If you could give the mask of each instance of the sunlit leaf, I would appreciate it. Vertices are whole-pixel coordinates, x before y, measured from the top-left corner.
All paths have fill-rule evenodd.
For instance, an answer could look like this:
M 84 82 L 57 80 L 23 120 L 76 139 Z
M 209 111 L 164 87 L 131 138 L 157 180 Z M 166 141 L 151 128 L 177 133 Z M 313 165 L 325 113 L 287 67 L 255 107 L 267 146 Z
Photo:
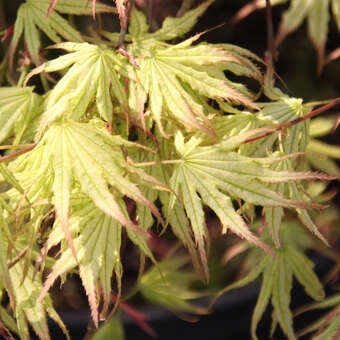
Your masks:
M 136 72 L 139 82 L 143 89 L 145 94 L 141 93 L 136 101 L 146 105 L 148 95 L 149 99 L 148 103 L 152 116 L 163 135 L 166 136 L 163 126 L 163 122 L 167 117 L 172 118 L 181 123 L 188 129 L 200 130 L 214 137 L 214 133 L 207 115 L 209 114 L 205 100 L 210 99 L 237 103 L 255 108 L 258 108 L 252 101 L 252 94 L 241 85 L 230 81 L 224 76 L 224 71 L 227 70 L 239 75 L 244 75 L 260 80 L 260 73 L 250 60 L 257 58 L 244 50 L 235 48 L 231 45 L 215 45 L 204 44 L 192 45 L 198 36 L 193 37 L 175 45 L 170 45 L 159 41 L 158 33 L 163 29 L 151 34 L 136 33 L 138 28 L 132 27 L 136 32 L 130 37 L 133 43 L 128 45 L 127 50 L 131 56 L 138 56 L 138 67 Z M 175 36 L 178 24 L 171 27 Z M 143 24 L 142 32 L 146 31 L 145 18 Z M 136 91 L 130 85 L 130 89 Z M 137 104 L 133 109 L 137 110 Z M 139 18 L 143 15 L 138 13 Z M 167 30 L 171 31 L 169 26 Z
M 165 18 L 161 28 L 157 31 L 153 33 L 150 33 L 142 37 L 142 39 L 148 39 L 165 40 L 163 41 L 171 40 L 177 37 L 182 37 L 192 29 L 200 17 L 215 0 L 208 0 L 199 6 L 194 9 L 187 11 L 183 16 L 178 18 L 170 17 Z
M 14 135 L 14 144 L 19 144 L 25 132 L 29 127 L 33 120 L 41 111 L 39 107 L 41 100 L 39 96 L 33 92 L 33 87 L 20 88 L 18 87 L 0 87 L 0 143 L 4 141 L 7 138 Z
M 90 102 L 95 99 L 100 114 L 104 120 L 111 123 L 113 118 L 113 105 L 111 96 L 121 104 L 120 111 L 124 109 L 125 102 L 127 107 L 127 101 L 123 86 L 121 82 L 119 72 L 126 74 L 126 68 L 128 68 L 115 52 L 111 49 L 85 43 L 81 44 L 67 42 L 54 46 L 63 49 L 70 53 L 53 60 L 49 61 L 32 71 L 30 76 L 42 72 L 55 72 L 71 66 L 67 73 L 60 80 L 56 86 L 51 92 L 47 100 L 46 109 L 39 127 L 40 134 L 54 120 L 61 116 L 67 116 L 77 120 L 81 119 L 85 114 Z
M 192 139 L 185 143 L 181 134 L 177 134 L 175 145 L 180 156 L 180 163 L 176 166 L 170 182 L 172 187 L 182 200 L 189 218 L 191 222 L 196 241 L 200 250 L 202 261 L 205 256 L 205 247 L 204 240 L 207 236 L 203 211 L 203 203 L 209 206 L 217 215 L 221 221 L 224 233 L 228 229 L 250 242 L 255 244 L 270 252 L 270 248 L 250 232 L 242 218 L 236 212 L 232 204 L 232 199 L 241 199 L 248 203 L 266 206 L 281 206 L 300 208 L 313 207 L 307 203 L 303 203 L 300 196 L 296 201 L 285 198 L 278 193 L 263 185 L 263 183 L 274 183 L 295 181 L 302 175 L 301 179 L 310 177 L 309 173 L 297 173 L 286 171 L 274 171 L 260 165 L 261 159 L 252 159 L 230 152 L 232 147 L 228 140 L 213 146 L 197 146 L 199 140 Z M 169 209 L 173 207 L 172 202 Z M 291 197 L 296 198 L 296 194 Z
M 13 61 L 13 57 L 17 47 L 20 37 L 24 32 L 24 39 L 33 62 L 37 65 L 41 64 L 42 59 L 39 53 L 41 42 L 39 33 L 39 29 L 47 35 L 49 39 L 56 43 L 61 43 L 61 37 L 67 40 L 79 42 L 83 40 L 80 33 L 70 25 L 68 21 L 56 12 L 65 14 L 80 15 L 92 15 L 91 9 L 85 5 L 84 1 L 80 0 L 59 0 L 54 11 L 52 12 L 48 10 L 50 5 L 50 0 L 28 0 L 19 7 L 17 15 L 13 37 L 10 47 L 10 60 Z M 115 11 L 112 7 L 97 2 L 96 13 L 111 12 Z M 47 17 L 48 12 L 50 16 Z
M 13 284 L 17 304 L 15 310 L 15 316 L 17 320 L 19 334 L 21 339 L 29 339 L 31 338 L 29 333 L 28 322 L 41 340 L 50 338 L 47 322 L 47 317 L 46 313 L 49 308 L 52 312 L 53 308 L 49 296 L 45 296 L 44 300 L 40 302 L 37 300 L 42 289 L 41 276 L 38 274 L 33 275 L 34 268 L 30 267 L 22 283 L 23 273 L 23 267 L 21 262 L 19 262 L 10 269 L 10 277 Z M 65 327 L 60 319 L 56 320 L 65 333 L 67 332 Z M 52 313 L 51 317 L 56 312 Z

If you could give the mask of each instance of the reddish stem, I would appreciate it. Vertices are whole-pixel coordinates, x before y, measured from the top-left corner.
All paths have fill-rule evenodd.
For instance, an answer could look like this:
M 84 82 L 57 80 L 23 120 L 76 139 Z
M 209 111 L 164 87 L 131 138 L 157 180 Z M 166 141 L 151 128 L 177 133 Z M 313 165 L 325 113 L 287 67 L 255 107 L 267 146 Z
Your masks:
M 28 152 L 36 147 L 37 144 L 32 144 L 32 145 L 28 147 L 18 151 L 2 157 L 0 157 L 0 163 L 3 162 L 8 161 L 21 155 Z
M 248 139 L 243 142 L 244 144 L 252 142 L 261 139 L 270 135 L 276 132 L 281 132 L 283 127 L 289 127 L 298 123 L 299 123 L 304 120 L 308 119 L 317 115 L 339 104 L 340 104 L 340 99 L 337 99 L 332 102 L 325 105 L 315 110 L 314 110 L 307 114 L 303 116 L 288 122 L 283 123 L 277 128 L 263 134 L 259 136 Z
M 4 35 L 1 40 L 2 43 L 6 41 L 13 33 L 14 29 L 14 25 L 10 25 L 12 26 L 9 26 L 6 30 Z
M 138 311 L 130 305 L 125 302 L 119 301 L 119 305 L 121 309 L 133 319 L 139 326 L 142 329 L 148 334 L 154 338 L 157 338 L 157 334 L 156 332 L 146 321 L 149 317 L 149 316 Z M 111 297 L 114 303 L 115 301 L 116 303 L 116 297 L 113 293 Z

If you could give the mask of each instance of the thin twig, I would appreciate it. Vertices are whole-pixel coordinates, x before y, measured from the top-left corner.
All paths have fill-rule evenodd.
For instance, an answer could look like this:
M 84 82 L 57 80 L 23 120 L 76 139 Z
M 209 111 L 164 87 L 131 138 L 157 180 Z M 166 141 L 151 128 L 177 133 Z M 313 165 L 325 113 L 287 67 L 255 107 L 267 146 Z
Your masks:
M 270 0 L 266 0 L 266 15 L 267 35 L 267 49 L 266 54 L 268 55 L 269 53 L 269 58 L 270 65 L 274 68 L 275 48 L 274 39 L 273 18 L 272 20 L 272 10 L 270 2 Z
M 3 162 L 5 162 L 15 158 L 21 155 L 30 151 L 35 148 L 37 144 L 32 144 L 32 145 L 28 147 L 13 153 L 2 157 L 0 157 L 0 163 Z
M 125 37 L 127 30 L 128 23 L 133 3 L 134 5 L 134 0 L 128 0 L 126 11 L 126 15 L 127 19 L 126 27 L 121 27 L 120 34 L 117 47 L 118 49 L 124 46 Z
M 304 120 L 308 119 L 317 115 L 339 104 L 340 104 L 340 99 L 337 99 L 328 104 L 325 105 L 315 110 L 314 110 L 307 114 L 291 121 L 282 123 L 277 129 L 274 129 L 263 134 L 259 136 L 248 139 L 243 142 L 244 144 L 252 142 L 261 139 L 270 135 L 277 132 L 281 132 L 284 127 L 290 127 Z

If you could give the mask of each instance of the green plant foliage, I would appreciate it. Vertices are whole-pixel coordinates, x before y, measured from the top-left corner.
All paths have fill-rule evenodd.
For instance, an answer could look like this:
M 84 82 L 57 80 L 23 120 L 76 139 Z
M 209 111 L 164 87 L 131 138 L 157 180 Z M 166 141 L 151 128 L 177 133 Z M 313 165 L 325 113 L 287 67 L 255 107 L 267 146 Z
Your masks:
M 180 268 L 189 261 L 185 259 L 174 259 L 164 261 L 158 264 L 158 268 L 154 267 L 142 276 L 138 285 L 138 288 L 144 297 L 153 303 L 167 308 L 175 312 L 183 312 L 201 314 L 205 312 L 204 309 L 191 304 L 186 300 L 194 299 L 200 297 L 202 294 L 191 289 L 190 284 L 194 281 L 195 277 L 191 271 L 191 273 L 186 270 Z
M 318 63 L 317 67 L 318 73 L 320 73 L 325 63 L 325 48 L 327 39 L 329 23 L 332 14 L 333 16 L 339 31 L 340 31 L 340 4 L 339 0 L 291 0 L 289 8 L 283 13 L 282 18 L 276 40 L 276 45 L 279 45 L 283 41 L 285 37 L 298 29 L 306 18 L 308 27 L 308 34 L 317 52 Z M 266 5 L 265 1 L 261 0 L 254 0 L 252 4 L 245 5 L 236 16 L 237 20 L 243 19 L 245 15 L 243 13 L 247 15 L 252 11 L 256 9 L 264 8 Z M 288 0 L 272 0 L 271 5 L 273 6 L 288 2 Z
M 283 221 L 284 232 L 281 236 L 283 237 L 283 244 L 280 249 L 276 249 L 277 259 L 276 259 L 267 254 L 261 255 L 261 259 L 258 258 L 258 254 L 253 253 L 257 260 L 257 264 L 245 277 L 223 289 L 224 293 L 232 289 L 243 287 L 256 279 L 262 274 L 262 279 L 261 288 L 255 308 L 252 316 L 251 329 L 252 338 L 257 340 L 256 330 L 258 323 L 261 319 L 270 300 L 274 308 L 273 315 L 273 324 L 278 323 L 285 333 L 288 339 L 296 339 L 293 327 L 293 316 L 290 308 L 292 281 L 294 276 L 304 288 L 306 293 L 316 301 L 320 301 L 324 299 L 325 294 L 321 283 L 313 270 L 314 265 L 301 251 L 301 247 L 292 240 L 296 237 L 297 225 L 285 223 Z
M 296 315 L 313 310 L 317 309 L 334 308 L 328 313 L 325 316 L 314 322 L 309 326 L 302 330 L 297 333 L 299 337 L 307 334 L 313 332 L 315 332 L 312 338 L 313 339 L 323 340 L 335 338 L 339 334 L 340 324 L 340 307 L 339 309 L 340 301 L 340 294 L 336 294 L 331 296 L 320 302 L 315 302 L 302 307 L 297 311 Z
M 41 340 L 50 339 L 47 316 L 53 319 L 68 337 L 67 331 L 53 306 L 50 291 L 74 274 L 79 276 L 88 299 L 93 323 L 97 327 L 104 318 L 110 319 L 91 339 L 124 338 L 122 324 L 114 314 L 116 307 L 126 310 L 127 303 L 119 300 L 138 293 L 148 301 L 179 313 L 204 314 L 207 309 L 197 307 L 190 301 L 207 294 L 191 287 L 196 278 L 209 282 L 209 254 L 211 243 L 229 230 L 241 239 L 236 239 L 246 251 L 244 266 L 250 272 L 221 292 L 243 286 L 261 276 L 262 283 L 251 326 L 252 337 L 256 339 L 256 328 L 269 302 L 273 304 L 273 324 L 281 327 L 289 340 L 296 339 L 290 302 L 293 276 L 303 285 L 307 294 L 323 304 L 324 290 L 313 270 L 313 264 L 303 252 L 313 247 L 332 254 L 331 249 L 323 250 L 333 241 L 314 219 L 314 209 L 320 209 L 325 201 L 331 205 L 328 211 L 336 210 L 329 198 L 326 181 L 339 178 L 339 169 L 334 160 L 339 158 L 339 148 L 317 139 L 331 132 L 337 120 L 310 119 L 311 105 L 298 98 L 290 97 L 274 86 L 273 71 L 269 66 L 263 77 L 264 62 L 250 51 L 235 45 L 203 43 L 204 33 L 188 35 L 213 0 L 209 0 L 177 17 L 168 17 L 152 32 L 145 14 L 126 0 L 115 0 L 116 9 L 95 1 L 89 7 L 84 0 L 28 0 L 19 7 L 9 51 L 10 62 L 14 62 L 19 41 L 22 35 L 32 64 L 23 64 L 16 72 L 6 71 L 10 83 L 0 88 L 0 325 L 8 334 L 18 334 L 21 339 L 29 339 L 32 329 Z M 88 36 L 60 14 L 87 15 L 118 11 L 121 33 L 90 29 Z M 307 16 L 312 26 L 318 13 L 323 16 L 319 27 L 315 27 L 314 38 L 321 47 L 321 26 L 327 22 L 326 5 L 310 1 L 299 13 L 295 27 Z M 51 47 L 59 54 L 51 60 L 44 61 L 40 52 L 42 46 L 41 31 L 57 44 Z M 333 335 L 339 316 L 335 315 L 316 337 Z M 127 288 L 124 275 L 132 262 L 137 280 Z M 318 162 L 311 152 L 328 157 L 324 162 Z M 243 82 L 248 77 L 255 85 L 250 91 Z M 207 211 L 213 212 L 216 223 L 210 226 Z M 262 218 L 264 231 L 252 227 Z M 292 21 L 290 8 L 283 23 Z M 338 13 L 338 2 L 332 1 L 334 13 Z M 295 7 L 304 1 L 292 1 Z M 307 228 L 302 229 L 297 219 Z
M 214 132 L 207 116 L 206 99 L 211 98 L 222 101 L 231 101 L 253 107 L 257 106 L 250 100 L 255 97 L 242 85 L 229 81 L 225 76 L 223 71 L 228 70 L 236 74 L 248 76 L 260 80 L 259 70 L 249 61 L 253 58 L 258 59 L 253 54 L 235 46 L 222 44 L 215 46 L 203 43 L 193 46 L 191 45 L 202 35 L 199 34 L 175 45 L 165 43 L 165 41 L 182 36 L 191 29 L 199 17 L 212 1 L 208 1 L 195 9 L 187 12 L 182 18 L 169 18 L 164 21 L 162 27 L 154 33 L 148 33 L 148 26 L 146 22 L 146 17 L 135 9 L 132 10 L 132 18 L 127 39 L 132 41 L 126 49 L 131 56 L 138 56 L 135 62 L 138 66 L 136 70 L 137 82 L 129 82 L 130 104 L 137 114 L 147 101 L 153 118 L 156 122 L 163 136 L 167 136 L 163 128 L 162 119 L 168 116 L 183 124 L 188 129 L 200 130 L 214 136 Z M 104 33 L 107 37 L 116 42 L 117 37 Z
M 0 90 L 0 143 L 2 143 L 9 137 L 15 136 L 13 144 L 18 144 L 21 142 L 25 132 L 32 125 L 32 121 L 40 114 L 39 110 L 40 110 L 41 101 L 40 96 L 33 92 L 34 88 L 30 87 L 23 88 L 19 87 L 2 87 Z
M 67 42 L 54 46 L 57 48 L 61 48 L 71 53 L 45 63 L 31 72 L 30 76 L 42 72 L 53 72 L 61 70 L 72 65 L 72 66 L 51 92 L 48 97 L 46 105 L 46 110 L 40 123 L 39 136 L 47 126 L 57 118 L 61 116 L 65 116 L 77 120 L 81 119 L 85 114 L 90 103 L 96 98 L 96 104 L 99 112 L 103 119 L 112 124 L 112 118 L 113 107 L 111 96 L 117 99 L 120 104 L 122 109 L 127 106 L 127 101 L 123 86 L 119 77 L 119 72 L 127 76 L 128 65 L 111 49 L 85 43 L 75 43 Z
M 98 329 L 98 330 L 92 338 L 91 336 L 91 340 L 104 340 L 108 339 L 123 340 L 125 339 L 123 326 L 122 325 L 121 321 L 117 318 L 115 317 L 110 320 Z
M 69 41 L 83 41 L 80 32 L 73 28 L 58 12 L 65 14 L 80 15 L 89 15 L 92 13 L 90 8 L 85 6 L 83 0 L 75 0 L 71 2 L 66 0 L 59 1 L 56 7 L 56 11 L 52 12 L 47 19 L 47 14 L 50 0 L 27 0 L 18 10 L 13 37 L 10 48 L 10 58 L 12 59 L 20 39 L 23 33 L 28 51 L 34 63 L 40 65 L 42 59 L 39 53 L 41 46 L 41 42 L 39 34 L 39 29 L 47 35 L 49 39 L 56 43 L 62 42 L 60 36 Z M 114 11 L 111 7 L 97 2 L 96 9 L 96 13 L 110 12 Z

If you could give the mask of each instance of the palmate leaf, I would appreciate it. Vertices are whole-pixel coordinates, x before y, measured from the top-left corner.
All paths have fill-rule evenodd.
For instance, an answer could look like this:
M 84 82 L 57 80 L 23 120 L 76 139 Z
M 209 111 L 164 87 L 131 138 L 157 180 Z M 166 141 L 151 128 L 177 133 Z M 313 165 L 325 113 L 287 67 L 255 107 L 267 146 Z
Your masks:
M 55 145 L 56 149 L 51 153 L 51 157 L 54 157 L 53 164 L 55 174 L 54 187 L 55 201 L 57 213 L 63 222 L 67 220 L 67 207 L 68 203 L 64 195 L 70 192 L 71 182 L 75 180 L 80 184 L 82 191 L 92 199 L 96 206 L 110 216 L 114 218 L 123 225 L 130 227 L 135 230 L 135 225 L 127 218 L 124 215 L 108 189 L 107 184 L 111 185 L 122 194 L 127 196 L 142 204 L 148 206 L 153 213 L 161 220 L 157 208 L 143 196 L 139 189 L 125 175 L 126 167 L 124 167 L 125 161 L 120 151 L 113 151 L 107 140 L 108 136 L 103 137 L 103 132 L 87 124 L 85 124 L 68 121 L 52 127 L 46 137 L 46 142 L 41 142 L 47 146 Z M 72 167 L 66 162 L 69 158 L 73 160 Z
M 136 230 L 136 226 L 130 219 L 125 216 L 111 191 L 109 189 L 109 185 L 122 194 L 127 196 L 140 203 L 147 205 L 156 217 L 161 221 L 159 213 L 156 207 L 144 197 L 136 185 L 130 181 L 127 175 L 126 163 L 119 148 L 121 141 L 117 144 L 117 140 L 108 133 L 96 128 L 90 124 L 79 123 L 72 121 L 63 121 L 50 127 L 37 147 L 30 153 L 18 158 L 16 165 L 20 170 L 15 174 L 25 190 L 29 189 L 26 196 L 30 199 L 37 199 L 44 195 L 53 196 L 53 202 L 55 206 L 57 215 L 73 253 L 76 256 L 68 226 L 68 222 L 70 195 L 71 190 L 75 185 L 79 185 L 81 191 L 91 198 L 97 207 L 123 225 Z M 111 149 L 118 146 L 118 151 Z
M 100 294 L 102 291 L 104 304 L 103 311 L 105 314 L 111 297 L 111 278 L 115 270 L 118 284 L 120 286 L 121 273 L 120 250 L 122 225 L 117 222 L 97 208 L 90 199 L 83 195 L 78 194 L 73 196 L 71 207 L 72 211 L 72 215 L 70 219 L 70 230 L 73 235 L 73 242 L 79 264 L 79 273 L 86 291 L 91 309 L 92 318 L 97 325 L 98 321 L 98 307 L 100 300 Z M 44 284 L 42 294 L 45 294 L 57 278 L 77 267 L 77 262 L 72 254 L 71 248 L 65 245 L 62 255 L 56 262 L 52 270 Z M 54 228 L 48 239 L 48 249 L 60 243 L 64 238 L 64 233 L 57 222 L 54 227 Z M 120 204 L 122 208 L 124 204 Z
M 255 308 L 253 313 L 251 325 L 251 335 L 254 340 L 258 339 L 256 332 L 257 325 L 266 309 L 270 299 L 274 309 L 273 313 L 276 319 L 289 340 L 297 339 L 293 327 L 293 316 L 290 307 L 293 274 L 296 278 L 305 289 L 306 293 L 316 301 L 320 301 L 324 299 L 324 292 L 323 287 L 313 270 L 314 265 L 303 253 L 300 249 L 292 245 L 285 244 L 281 249 L 277 251 L 277 260 L 267 254 L 262 257 L 259 264 L 254 267 L 244 278 L 226 287 L 219 295 L 232 289 L 239 288 L 249 283 L 262 274 L 262 281 L 261 288 Z
M 96 332 L 91 338 L 91 340 L 103 340 L 110 339 L 121 340 L 125 340 L 124 330 L 123 325 L 121 321 L 118 317 L 114 317 L 107 322 L 99 328 Z
M 264 211 L 266 218 L 266 224 L 269 229 L 272 239 L 276 247 L 280 247 L 279 232 L 284 214 L 284 209 L 281 207 L 265 207 Z M 270 185 L 270 188 L 281 194 L 285 194 L 291 198 L 296 200 L 309 202 L 310 198 L 301 190 L 296 182 L 284 183 Z M 306 226 L 308 230 L 319 238 L 324 244 L 329 245 L 327 240 L 320 232 L 317 227 L 314 223 L 307 210 L 296 207 L 296 211 L 301 222 Z M 275 164 L 275 170 L 280 171 L 293 171 L 293 164 L 292 159 L 286 159 L 281 162 Z M 323 176 L 325 180 L 328 176 L 321 175 L 321 176 L 321 180 Z M 316 179 L 319 175 L 315 173 Z M 331 180 L 331 177 L 327 178 Z
M 141 39 L 152 39 L 164 41 L 172 40 L 173 39 L 184 36 L 186 33 L 190 32 L 199 19 L 207 9 L 215 0 L 208 0 L 203 3 L 199 6 L 194 9 L 187 11 L 183 16 L 174 18 L 175 17 L 168 17 L 163 21 L 162 26 L 158 31 L 146 35 Z
M 314 302 L 301 307 L 296 313 L 296 315 L 317 309 L 322 309 L 334 307 L 333 309 L 329 311 L 326 315 L 322 317 L 298 332 L 298 336 L 300 337 L 312 332 L 317 331 L 315 335 L 311 338 L 313 339 L 324 340 L 336 338 L 337 333 L 338 335 L 340 324 L 340 294 L 336 294 L 328 297 L 320 302 Z
M 72 195 L 71 204 L 70 231 L 72 234 L 74 246 L 79 264 L 72 255 L 72 251 L 68 244 L 64 244 L 62 256 L 55 263 L 52 270 L 44 284 L 44 287 L 41 294 L 45 294 L 59 276 L 72 271 L 75 267 L 79 266 L 79 273 L 90 304 L 93 321 L 98 325 L 98 307 L 102 297 L 103 302 L 102 309 L 102 314 L 105 315 L 109 304 L 111 300 L 111 279 L 114 271 L 116 276 L 118 291 L 121 285 L 122 266 L 120 258 L 120 253 L 122 225 L 97 208 L 89 198 L 82 194 L 77 193 Z M 55 223 L 54 229 L 49 236 L 47 244 L 47 250 L 63 242 L 64 234 L 59 223 Z M 154 261 L 153 255 L 149 249 L 144 238 L 130 230 L 128 233 L 129 238 L 134 242 L 145 255 L 150 257 Z M 128 218 L 127 212 L 122 198 L 118 198 L 117 202 L 127 218 Z
M 41 340 L 48 340 L 50 337 L 47 322 L 47 317 L 46 313 L 60 326 L 67 337 L 67 339 L 70 339 L 66 328 L 59 316 L 54 309 L 50 297 L 46 295 L 43 301 L 37 301 L 42 288 L 41 277 L 40 273 L 34 273 L 34 267 L 30 266 L 25 274 L 24 268 L 22 260 L 9 270 L 11 280 L 15 291 L 16 305 L 14 312 L 17 322 L 20 338 L 29 340 L 31 338 L 29 332 L 28 324 L 30 324 L 35 332 Z M 24 272 L 25 275 L 23 280 Z
M 281 98 L 275 98 L 276 100 L 270 103 L 261 103 L 257 104 L 261 107 L 261 111 L 257 114 L 257 118 L 264 123 L 268 127 L 272 126 L 274 127 L 281 124 L 289 122 L 301 117 L 309 112 L 310 109 L 304 104 L 301 98 L 279 97 Z M 285 130 L 284 136 L 282 136 L 281 150 L 288 154 L 305 151 L 309 140 L 309 127 L 310 119 L 306 119 L 297 124 L 291 126 Z M 267 137 L 260 141 L 256 141 L 257 151 L 251 156 L 264 156 L 265 148 L 272 149 L 275 141 L 278 137 L 277 134 L 275 139 L 272 137 Z M 263 127 L 264 125 L 259 124 L 259 127 Z M 258 151 L 261 150 L 262 154 Z
M 193 46 L 193 42 L 199 38 L 200 34 L 175 45 L 167 44 L 159 40 L 167 40 L 180 35 L 178 29 L 187 32 L 187 28 L 175 24 L 175 20 L 182 20 L 182 18 L 174 19 L 174 24 L 168 27 L 165 22 L 159 31 L 152 33 L 147 33 L 146 21 L 142 14 L 133 8 L 132 16 L 138 18 L 138 23 L 131 24 L 129 39 L 132 43 L 127 46 L 128 53 L 136 58 L 139 67 L 135 70 L 139 83 L 130 82 L 130 95 L 139 95 L 133 108 L 138 113 L 140 104 L 148 104 L 151 114 L 163 136 L 166 136 L 162 122 L 163 118 L 171 118 L 181 123 L 188 129 L 200 130 L 210 135 L 215 136 L 208 117 L 207 106 L 201 103 L 209 99 L 234 102 L 255 108 L 258 108 L 251 100 L 251 94 L 239 85 L 228 80 L 224 74 L 223 70 L 229 70 L 237 74 L 241 74 L 260 79 L 260 73 L 253 64 L 249 72 L 244 71 L 251 62 L 250 54 L 241 49 L 234 48 L 230 45 L 215 45 L 203 43 Z M 200 5 L 200 11 L 210 3 L 210 2 Z M 139 85 L 144 90 L 138 89 Z
M 69 24 L 68 21 L 58 14 L 57 11 L 64 14 L 83 15 L 91 15 L 91 9 L 85 6 L 84 0 L 60 0 L 56 6 L 56 11 L 54 11 L 47 17 L 50 0 L 28 0 L 21 5 L 18 11 L 12 41 L 10 47 L 10 59 L 12 64 L 13 57 L 22 34 L 24 33 L 24 38 L 31 58 L 36 65 L 41 64 L 41 58 L 39 55 L 39 50 L 41 46 L 41 41 L 39 35 L 39 29 L 45 33 L 54 43 L 61 43 L 61 36 L 67 40 L 79 42 L 83 40 L 80 33 Z M 108 12 L 115 11 L 112 7 L 101 4 L 97 4 L 96 9 L 97 13 Z
M 324 53 L 328 30 L 328 24 L 330 17 L 329 12 L 330 2 L 336 3 L 338 0 L 325 0 L 321 1 L 315 0 L 292 0 L 290 8 L 283 14 L 283 17 L 275 43 L 279 44 L 285 37 L 287 35 L 298 28 L 306 17 L 308 22 L 308 30 L 310 38 L 316 49 L 318 56 L 318 72 L 321 72 L 324 65 Z M 332 6 L 336 9 L 336 4 Z M 334 15 L 336 15 L 336 11 L 334 11 Z
M 163 206 L 162 210 L 165 218 L 168 222 L 173 232 L 188 250 L 194 267 L 199 276 L 203 279 L 202 267 L 198 251 L 193 240 L 192 234 L 189 221 L 185 213 L 183 205 L 180 201 L 176 201 L 172 209 L 168 212 L 166 208 L 169 204 L 171 197 L 171 192 L 163 190 L 161 191 L 148 187 L 143 187 L 142 192 L 152 203 L 159 199 Z M 174 149 L 164 139 L 160 138 L 159 154 L 156 154 L 145 151 L 139 151 L 134 160 L 136 162 L 157 162 L 151 167 L 145 168 L 145 171 L 150 175 L 156 178 L 163 183 L 169 184 L 170 177 L 169 174 L 169 169 L 166 165 L 157 163 L 162 159 L 169 159 Z M 149 209 L 142 205 L 137 203 L 136 217 L 140 226 L 145 230 L 147 230 L 155 223 Z
M 172 311 L 179 312 L 185 312 L 199 314 L 206 313 L 205 309 L 192 305 L 188 301 L 202 296 L 202 294 L 190 288 L 191 283 L 195 280 L 195 276 L 193 272 L 189 272 L 180 268 L 187 263 L 187 259 L 183 258 L 177 258 L 160 262 L 157 267 L 152 268 L 141 277 L 137 287 L 143 296 L 151 302 L 158 305 L 165 307 Z
M 239 236 L 269 252 L 271 248 L 264 243 L 250 231 L 240 215 L 236 213 L 232 203 L 232 199 L 241 199 L 248 203 L 266 206 L 292 207 L 305 209 L 314 206 L 307 202 L 288 199 L 264 185 L 264 183 L 278 183 L 310 178 L 316 176 L 310 173 L 283 171 L 274 171 L 267 168 L 268 164 L 276 160 L 268 158 L 249 158 L 232 152 L 242 141 L 238 143 L 231 143 L 232 138 L 221 143 L 210 146 L 197 146 L 201 140 L 193 136 L 186 144 L 181 133 L 177 133 L 175 143 L 179 157 L 179 164 L 175 166 L 170 182 L 172 189 L 181 197 L 187 214 L 191 222 L 195 240 L 199 248 L 206 276 L 208 275 L 204 241 L 207 234 L 206 229 L 203 208 L 203 203 L 208 206 L 218 215 L 225 233 L 228 228 Z M 173 194 L 173 198 L 169 204 L 168 211 L 172 209 L 176 198 Z
M 339 0 L 290 0 L 290 6 L 283 14 L 279 30 L 276 39 L 276 45 L 279 45 L 285 37 L 299 28 L 305 19 L 307 19 L 309 36 L 317 52 L 318 62 L 317 69 L 319 73 L 321 72 L 325 62 L 325 48 L 328 32 L 328 26 L 331 15 L 330 13 L 330 9 L 339 30 L 340 32 L 340 4 Z M 253 11 L 260 8 L 264 8 L 266 5 L 264 0 L 254 0 L 251 4 L 247 4 L 241 9 L 235 17 L 236 21 L 241 20 L 242 19 Z M 271 5 L 273 6 L 289 1 L 287 0 L 277 0 L 271 1 Z
M 77 120 L 83 117 L 90 102 L 96 100 L 96 104 L 99 112 L 103 119 L 112 124 L 113 114 L 113 106 L 111 96 L 119 102 L 120 107 L 117 106 L 117 112 L 127 108 L 127 101 L 123 86 L 121 82 L 119 72 L 128 77 L 128 73 L 129 66 L 111 49 L 85 43 L 75 43 L 67 42 L 56 45 L 55 47 L 63 49 L 71 53 L 45 63 L 31 72 L 27 80 L 33 75 L 42 72 L 53 72 L 61 70 L 71 66 L 67 73 L 60 79 L 58 83 L 48 96 L 46 106 L 46 110 L 40 123 L 39 134 L 54 120 L 61 116 L 67 116 Z
M 88 295 L 94 321 L 98 322 L 98 311 L 97 280 L 104 293 L 104 307 L 107 308 L 109 300 L 109 284 L 113 268 L 120 280 L 121 271 L 119 259 L 119 252 L 111 248 L 114 242 L 119 250 L 121 225 L 131 228 L 128 232 L 129 237 L 147 256 L 154 259 L 146 243 L 144 235 L 140 235 L 141 231 L 130 219 L 122 202 L 121 195 L 126 195 L 140 204 L 147 205 L 160 222 L 161 220 L 159 213 L 153 203 L 147 200 L 136 185 L 129 178 L 129 169 L 119 147 L 124 144 L 121 138 L 117 138 L 89 123 L 79 123 L 72 121 L 64 120 L 54 124 L 48 130 L 36 148 L 31 153 L 18 158 L 16 165 L 26 175 L 15 173 L 27 192 L 27 197 L 32 200 L 40 198 L 48 192 L 55 207 L 57 220 L 70 250 L 65 251 L 47 280 L 41 293 L 40 300 L 44 297 L 49 288 L 57 277 L 79 264 L 80 275 Z M 86 206 L 88 219 L 81 223 L 87 228 L 75 239 L 72 223 L 77 222 L 77 213 L 70 208 L 72 191 L 82 195 L 81 203 Z M 37 193 L 29 183 L 33 182 L 44 188 L 43 192 Z M 53 245 L 60 240 L 53 233 L 49 242 Z M 118 260 L 111 265 L 112 256 L 116 256 Z M 41 176 L 42 173 L 48 173 L 48 177 Z M 126 140 L 126 146 L 132 144 Z M 151 177 L 143 176 L 148 181 Z M 20 179 L 29 178 L 28 182 Z
M 13 144 L 19 144 L 25 132 L 29 127 L 29 125 L 35 117 L 39 115 L 40 111 L 39 105 L 41 104 L 41 97 L 33 92 L 34 87 L 19 88 L 21 87 L 0 87 L 0 143 L 14 134 L 14 139 Z

